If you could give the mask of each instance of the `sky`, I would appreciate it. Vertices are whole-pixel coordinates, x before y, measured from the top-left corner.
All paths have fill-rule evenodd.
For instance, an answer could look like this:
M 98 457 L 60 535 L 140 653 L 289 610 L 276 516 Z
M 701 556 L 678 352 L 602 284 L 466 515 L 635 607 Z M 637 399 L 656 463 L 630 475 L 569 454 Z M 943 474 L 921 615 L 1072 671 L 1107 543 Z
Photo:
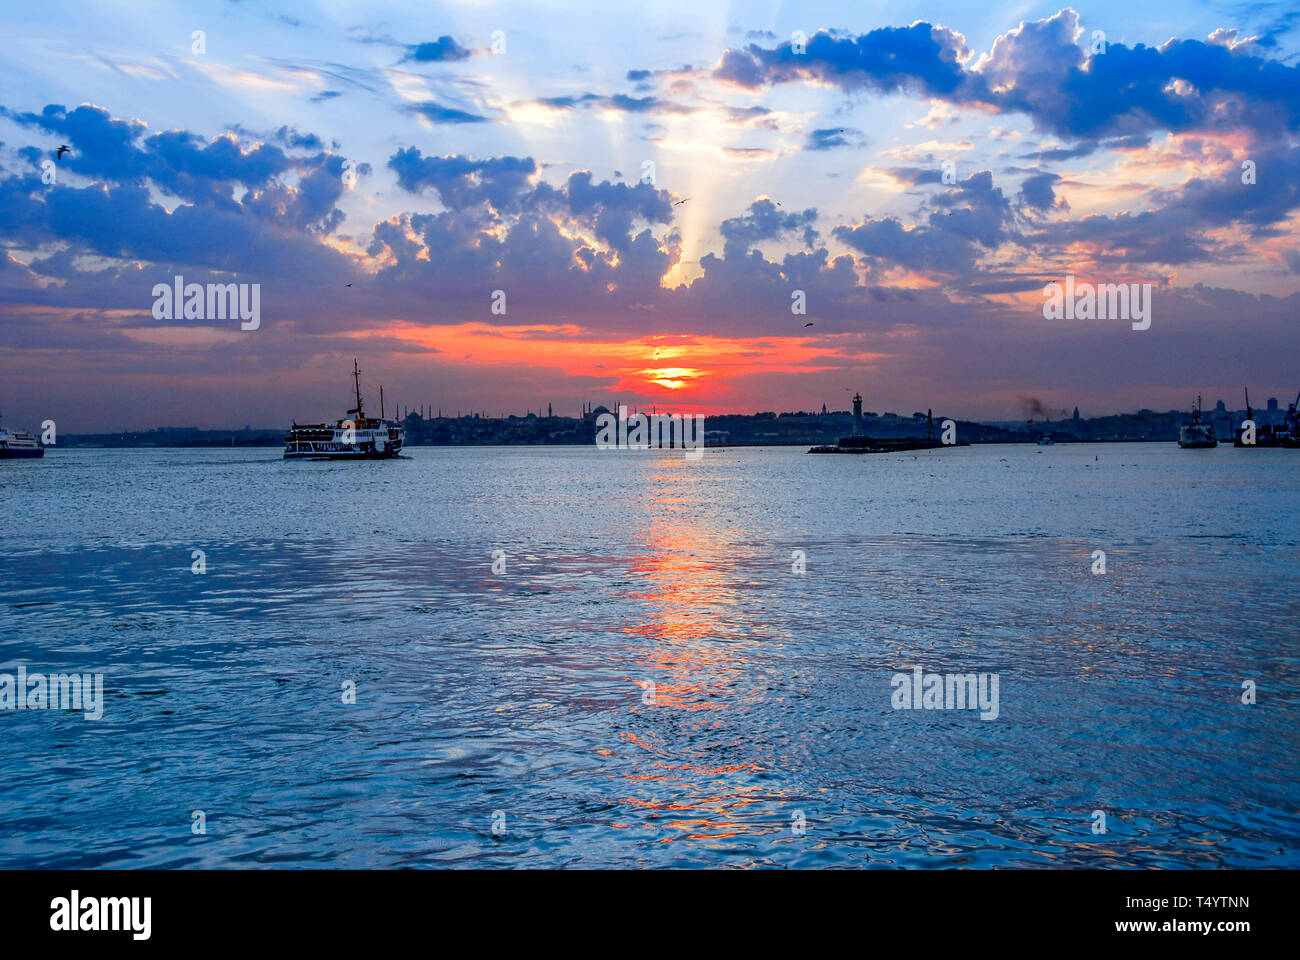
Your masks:
M 868 410 L 1014 420 L 1031 404 L 1090 415 L 1228 401 L 1296 395 L 1300 305 L 1300 10 L 1287 3 L 796 3 L 657 0 L 654 4 L 313 2 L 51 3 L 3 6 L 0 57 L 0 418 L 29 429 L 50 418 L 68 433 L 174 426 L 271 427 L 344 415 L 355 356 L 372 413 L 382 383 L 387 404 L 496 415 L 546 409 L 577 416 L 584 402 L 705 413 L 844 409 L 859 390 Z M 1150 328 L 1138 330 L 1125 318 L 1045 317 L 1044 286 L 1070 276 L 1078 283 L 1150 285 Z M 184 283 L 257 285 L 258 328 L 219 315 L 159 316 L 155 286 Z

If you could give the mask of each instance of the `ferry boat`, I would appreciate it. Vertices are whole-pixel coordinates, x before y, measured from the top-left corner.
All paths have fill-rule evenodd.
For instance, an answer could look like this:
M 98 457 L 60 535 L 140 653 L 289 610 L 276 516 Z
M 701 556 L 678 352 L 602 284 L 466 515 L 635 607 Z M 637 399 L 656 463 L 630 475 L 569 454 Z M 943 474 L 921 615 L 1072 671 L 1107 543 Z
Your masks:
M 44 449 L 36 438 L 29 434 L 21 431 L 12 431 L 0 425 L 0 459 L 31 458 L 40 458 L 44 456 Z
M 1210 422 L 1202 420 L 1202 397 L 1198 394 L 1191 421 L 1180 426 L 1178 444 L 1182 448 L 1211 448 L 1216 447 L 1218 443 L 1213 426 Z
M 1037 441 L 1037 446 L 1045 446 L 1056 445 L 1052 434 L 1044 433 L 1040 435 Z
M 405 428 L 398 422 L 385 419 L 384 415 L 381 386 L 381 418 L 366 418 L 359 383 L 359 369 L 354 358 L 354 382 L 356 407 L 347 411 L 350 416 L 334 423 L 304 424 L 293 423 L 285 438 L 284 459 L 328 459 L 347 460 L 392 458 L 400 454 L 405 438 Z

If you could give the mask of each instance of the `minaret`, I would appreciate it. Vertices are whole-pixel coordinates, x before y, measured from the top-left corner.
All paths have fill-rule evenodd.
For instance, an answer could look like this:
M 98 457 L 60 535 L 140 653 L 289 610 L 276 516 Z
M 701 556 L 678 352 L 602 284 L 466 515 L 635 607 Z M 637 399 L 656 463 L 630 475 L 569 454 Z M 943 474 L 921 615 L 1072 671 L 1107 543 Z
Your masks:
M 853 436 L 863 436 L 862 411 L 862 398 L 859 392 L 854 394 L 853 401 Z

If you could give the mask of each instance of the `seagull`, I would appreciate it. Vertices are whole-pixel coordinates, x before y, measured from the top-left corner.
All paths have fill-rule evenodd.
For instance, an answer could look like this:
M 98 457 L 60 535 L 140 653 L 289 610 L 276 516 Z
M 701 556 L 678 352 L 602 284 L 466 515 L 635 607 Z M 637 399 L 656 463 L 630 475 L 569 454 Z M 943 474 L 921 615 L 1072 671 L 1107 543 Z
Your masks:
M 350 281 L 349 283 L 345 284 L 346 287 L 350 287 L 353 285 Z
M 808 322 L 804 324 L 804 327 L 810 327 L 814 325 L 814 322 Z
M 56 159 L 61 159 L 62 154 L 69 151 L 69 147 L 65 144 L 66 145 L 60 145 L 56 153 Z
M 690 200 L 692 198 L 685 198 L 674 202 L 674 206 L 680 205 Z

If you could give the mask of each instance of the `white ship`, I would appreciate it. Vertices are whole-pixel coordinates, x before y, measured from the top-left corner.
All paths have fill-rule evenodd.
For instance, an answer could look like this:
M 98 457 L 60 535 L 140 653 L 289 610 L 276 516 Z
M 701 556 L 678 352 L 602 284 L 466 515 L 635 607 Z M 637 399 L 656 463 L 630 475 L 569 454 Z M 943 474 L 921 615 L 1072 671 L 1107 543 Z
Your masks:
M 1218 443 L 1213 426 L 1210 422 L 1202 419 L 1202 397 L 1198 394 L 1191 421 L 1180 426 L 1178 445 L 1183 448 L 1211 448 L 1216 447 Z
M 381 387 L 381 415 L 378 419 L 365 417 L 359 385 L 359 369 L 354 358 L 354 379 L 356 407 L 347 411 L 350 417 L 331 424 L 299 424 L 295 421 L 286 435 L 283 457 L 287 459 L 334 459 L 347 460 L 392 458 L 400 454 L 405 438 L 405 428 L 397 421 L 384 419 Z
M 12 431 L 0 425 L 0 459 L 31 458 L 38 458 L 43 457 L 45 451 L 36 438 L 29 434 L 21 431 Z

